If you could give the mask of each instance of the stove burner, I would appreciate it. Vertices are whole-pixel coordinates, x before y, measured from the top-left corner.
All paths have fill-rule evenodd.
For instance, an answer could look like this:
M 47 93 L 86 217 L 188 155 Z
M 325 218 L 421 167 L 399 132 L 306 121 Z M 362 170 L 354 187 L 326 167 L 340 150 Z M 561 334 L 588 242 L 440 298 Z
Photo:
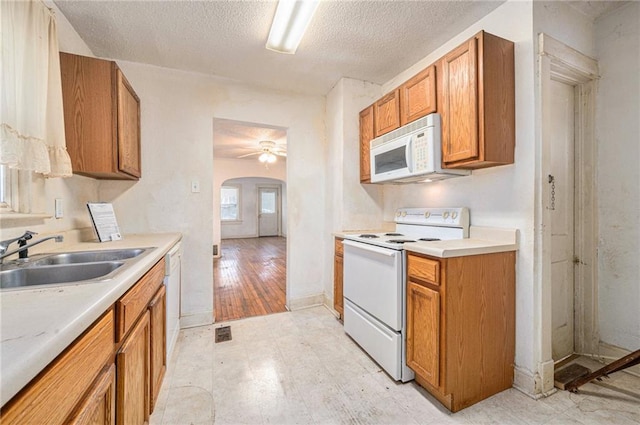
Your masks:
M 436 238 L 420 238 L 419 241 L 439 241 L 442 239 Z
M 366 239 L 378 238 L 380 237 L 374 234 L 362 234 L 358 236 Z
M 408 242 L 416 242 L 415 240 L 401 239 L 393 239 L 387 241 L 388 243 L 401 244 Z
M 399 233 L 386 233 L 385 236 L 404 236 L 403 234 Z

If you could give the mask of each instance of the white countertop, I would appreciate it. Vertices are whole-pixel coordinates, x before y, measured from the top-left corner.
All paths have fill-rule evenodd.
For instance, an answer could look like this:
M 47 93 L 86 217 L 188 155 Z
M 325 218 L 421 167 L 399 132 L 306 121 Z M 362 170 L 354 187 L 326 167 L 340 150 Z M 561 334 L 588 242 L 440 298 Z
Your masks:
M 424 242 L 420 241 L 416 242 L 406 243 L 402 246 L 406 251 L 418 253 L 440 258 L 448 258 L 464 256 L 485 254 L 501 252 L 514 251 L 518 249 L 517 236 L 517 229 L 494 228 L 475 226 L 470 226 L 469 238 L 452 240 L 448 240 Z M 359 232 L 347 231 L 349 232 L 334 232 L 332 236 L 344 238 L 346 235 L 363 233 Z
M 182 238 L 180 233 L 155 234 L 125 235 L 123 240 L 103 243 L 93 242 L 80 243 L 48 252 L 99 250 L 155 247 L 149 254 L 133 261 L 131 265 L 121 272 L 112 280 L 94 283 L 78 283 L 34 289 L 0 291 L 0 406 L 8 401 L 79 336 L 134 284 Z

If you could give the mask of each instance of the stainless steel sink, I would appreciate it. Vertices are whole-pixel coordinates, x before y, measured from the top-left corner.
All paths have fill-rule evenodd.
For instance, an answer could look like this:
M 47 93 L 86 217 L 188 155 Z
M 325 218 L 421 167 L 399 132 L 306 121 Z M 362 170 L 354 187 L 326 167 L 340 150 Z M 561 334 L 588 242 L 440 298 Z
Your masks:
M 85 251 L 44 254 L 36 255 L 27 260 L 16 260 L 0 264 L 0 290 L 25 289 L 37 286 L 71 284 L 76 282 L 85 283 L 99 282 L 112 279 L 119 273 L 153 250 L 155 248 L 137 248 L 129 249 Z
M 53 265 L 37 267 L 26 267 L 0 271 L 0 288 L 4 289 L 9 288 L 28 287 L 38 285 L 47 285 L 89 280 L 107 276 L 115 270 L 125 264 L 123 261 L 107 261 L 102 262 L 79 264 Z
M 30 261 L 29 267 L 35 267 L 47 265 L 73 264 L 82 263 L 89 263 L 109 261 L 117 261 L 124 260 L 136 257 L 141 254 L 147 249 L 139 249 L 106 250 L 102 251 L 92 251 L 74 252 L 54 254 L 47 254 L 46 256 Z

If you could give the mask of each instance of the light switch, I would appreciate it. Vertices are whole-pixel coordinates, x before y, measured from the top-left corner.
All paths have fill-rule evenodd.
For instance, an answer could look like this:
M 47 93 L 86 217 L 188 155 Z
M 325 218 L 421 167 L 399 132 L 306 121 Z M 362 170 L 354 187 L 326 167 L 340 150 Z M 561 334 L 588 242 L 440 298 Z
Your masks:
M 198 193 L 200 192 L 200 188 L 199 181 L 197 180 L 192 180 L 191 185 L 191 192 L 194 193 Z
M 63 206 L 62 199 L 58 198 L 56 198 L 55 201 L 55 218 L 58 219 L 62 218 L 63 216 Z

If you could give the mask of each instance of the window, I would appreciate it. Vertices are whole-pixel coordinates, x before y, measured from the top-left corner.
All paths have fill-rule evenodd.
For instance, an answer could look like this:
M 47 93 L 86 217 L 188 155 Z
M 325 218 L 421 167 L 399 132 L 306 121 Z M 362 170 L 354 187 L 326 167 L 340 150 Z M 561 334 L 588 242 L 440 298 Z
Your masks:
M 15 172 L 5 165 L 0 165 L 0 212 L 11 212 L 14 203 L 11 195 L 17 195 L 17 184 L 12 184 L 13 182 L 17 183 L 17 177 Z
M 241 219 L 240 212 L 240 201 L 241 199 L 240 186 L 226 185 L 221 187 L 221 221 L 238 221 Z

